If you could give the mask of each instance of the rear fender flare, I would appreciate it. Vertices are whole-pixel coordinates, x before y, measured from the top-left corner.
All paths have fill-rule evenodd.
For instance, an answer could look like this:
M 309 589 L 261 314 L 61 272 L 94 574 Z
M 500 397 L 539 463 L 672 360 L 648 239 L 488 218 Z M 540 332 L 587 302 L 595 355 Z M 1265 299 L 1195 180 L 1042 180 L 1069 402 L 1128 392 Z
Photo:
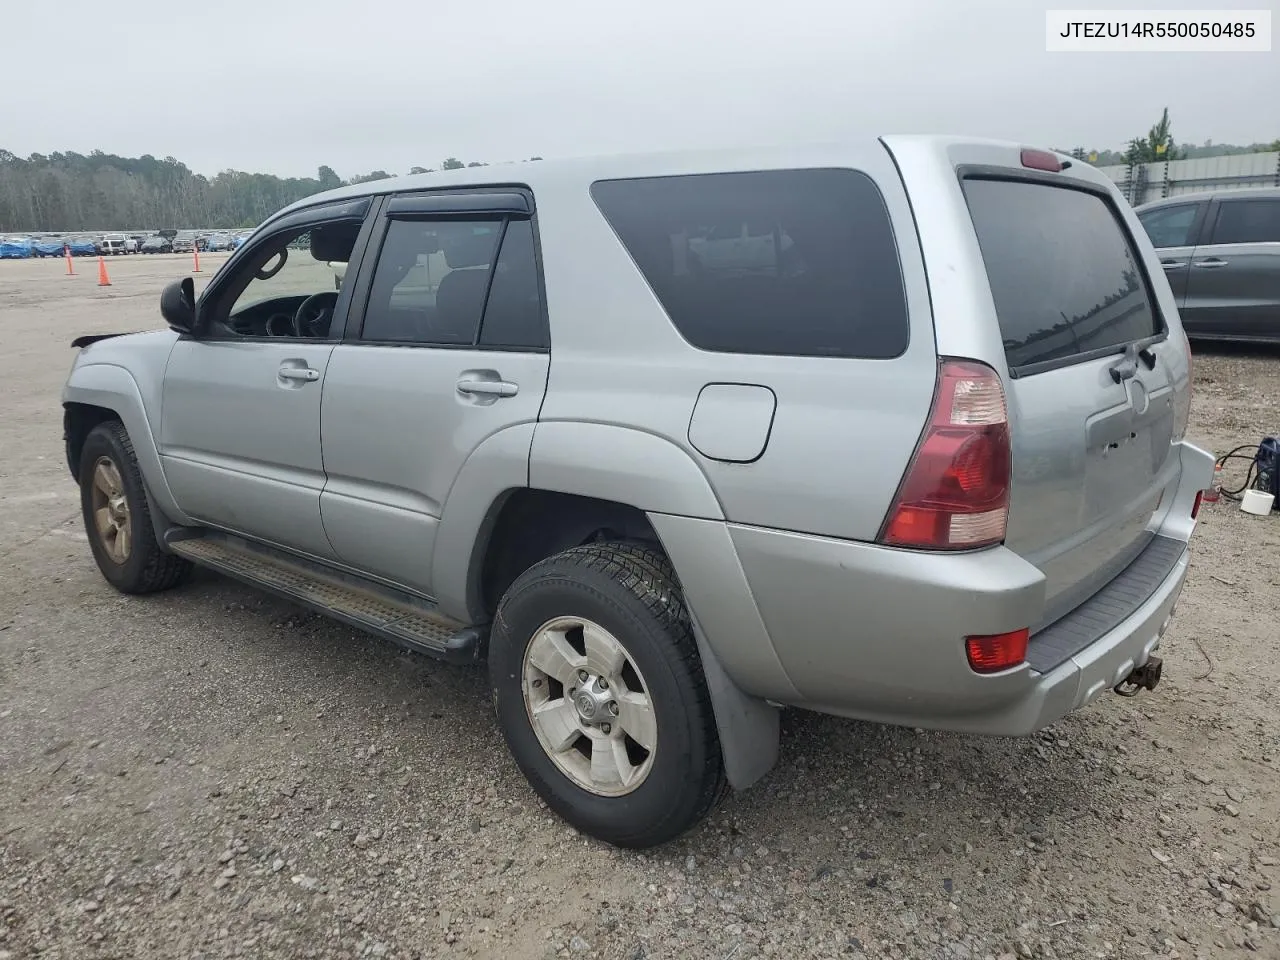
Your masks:
M 540 422 L 535 431 L 529 469 L 529 485 L 536 488 L 628 504 L 643 511 L 720 520 L 724 518 L 722 507 L 706 476 L 690 454 L 667 438 L 635 429 L 608 424 L 573 421 Z
M 442 612 L 469 623 L 476 621 L 481 607 L 476 580 L 473 575 L 476 551 L 482 549 L 509 491 L 528 486 L 530 452 L 534 436 L 534 423 L 528 422 L 507 427 L 485 438 L 465 460 L 445 499 L 431 557 L 432 592 Z
M 432 592 L 443 613 L 472 622 L 481 608 L 475 572 L 476 551 L 487 541 L 487 529 L 497 518 L 508 494 L 515 489 L 532 488 L 627 504 L 643 511 L 649 503 L 660 511 L 722 519 L 722 511 L 704 474 L 687 452 L 666 439 L 632 429 L 601 424 L 559 421 L 515 424 L 490 435 L 467 457 L 446 498 L 432 554 Z M 458 557 L 471 558 L 468 564 L 460 563 Z

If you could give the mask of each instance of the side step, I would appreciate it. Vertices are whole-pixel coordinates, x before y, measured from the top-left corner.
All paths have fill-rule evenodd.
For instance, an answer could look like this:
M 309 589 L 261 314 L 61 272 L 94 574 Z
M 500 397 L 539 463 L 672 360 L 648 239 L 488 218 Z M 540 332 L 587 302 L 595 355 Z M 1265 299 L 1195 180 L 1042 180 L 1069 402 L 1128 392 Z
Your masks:
M 417 652 L 455 663 L 472 663 L 479 659 L 488 628 L 460 624 L 432 609 L 431 602 L 385 586 L 289 556 L 275 550 L 220 533 L 209 533 L 193 536 L 185 531 L 172 531 L 164 538 L 167 548 L 197 564 L 309 608 Z

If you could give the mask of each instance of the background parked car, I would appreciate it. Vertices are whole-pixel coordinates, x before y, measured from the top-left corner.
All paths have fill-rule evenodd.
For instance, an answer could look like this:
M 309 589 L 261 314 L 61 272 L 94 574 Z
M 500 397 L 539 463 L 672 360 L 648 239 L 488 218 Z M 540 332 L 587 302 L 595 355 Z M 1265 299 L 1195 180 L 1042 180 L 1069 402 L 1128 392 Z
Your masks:
M 101 253 L 104 255 L 124 255 L 128 253 L 128 239 L 122 234 L 108 234 L 103 237 L 101 241 Z
M 139 251 L 145 254 L 170 253 L 173 249 L 172 245 L 168 239 L 162 236 L 157 235 L 145 239 Z
M 190 253 L 193 249 L 194 241 L 192 237 L 188 236 L 178 236 L 173 239 L 171 250 L 176 253 Z
M 0 238 L 0 259 L 17 259 L 26 258 L 32 255 L 33 244 L 30 238 L 14 236 L 12 237 Z
M 1275 342 L 1280 341 L 1280 186 L 1182 195 L 1138 206 L 1136 213 L 1159 255 L 1166 276 L 1172 288 L 1186 332 L 1192 338 Z

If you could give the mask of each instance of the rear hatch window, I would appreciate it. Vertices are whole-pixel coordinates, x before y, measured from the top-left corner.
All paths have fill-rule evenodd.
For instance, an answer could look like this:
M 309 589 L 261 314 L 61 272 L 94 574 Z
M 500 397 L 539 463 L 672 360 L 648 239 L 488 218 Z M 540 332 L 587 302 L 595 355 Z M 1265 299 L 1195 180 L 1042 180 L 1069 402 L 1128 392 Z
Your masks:
M 1132 245 L 1107 200 L 1087 191 L 1014 180 L 966 179 L 962 186 L 983 256 L 1010 371 L 1016 376 L 1111 352 L 1129 343 L 1148 339 L 1163 331 Z

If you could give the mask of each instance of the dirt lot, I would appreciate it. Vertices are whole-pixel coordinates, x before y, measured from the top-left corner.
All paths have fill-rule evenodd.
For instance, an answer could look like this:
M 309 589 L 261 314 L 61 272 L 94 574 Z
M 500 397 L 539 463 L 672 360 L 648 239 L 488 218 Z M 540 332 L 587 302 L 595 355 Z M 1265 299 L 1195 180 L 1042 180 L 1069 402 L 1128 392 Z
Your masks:
M 96 287 L 96 262 L 77 261 L 78 278 L 65 278 L 61 261 L 0 262 L 0 886 L 0 959 L 202 957 L 861 957 L 873 958 L 1280 957 L 1280 700 L 1280 519 L 1254 520 L 1225 503 L 1204 509 L 1189 583 L 1165 646 L 1165 681 L 1157 692 L 1131 701 L 1112 696 L 1034 739 L 1011 741 L 913 732 L 802 714 L 784 720 L 783 763 L 757 788 L 729 799 L 701 830 L 651 856 L 622 853 L 581 838 L 541 807 L 504 751 L 479 672 L 429 662 L 210 574 L 170 594 L 129 600 L 109 590 L 91 562 L 62 448 L 59 397 L 75 334 L 153 327 L 161 282 L 190 268 L 187 257 L 111 258 L 112 287 Z M 1280 352 L 1220 350 L 1197 356 L 1192 437 L 1218 452 L 1280 430 Z M 203 281 L 223 258 L 205 256 Z

